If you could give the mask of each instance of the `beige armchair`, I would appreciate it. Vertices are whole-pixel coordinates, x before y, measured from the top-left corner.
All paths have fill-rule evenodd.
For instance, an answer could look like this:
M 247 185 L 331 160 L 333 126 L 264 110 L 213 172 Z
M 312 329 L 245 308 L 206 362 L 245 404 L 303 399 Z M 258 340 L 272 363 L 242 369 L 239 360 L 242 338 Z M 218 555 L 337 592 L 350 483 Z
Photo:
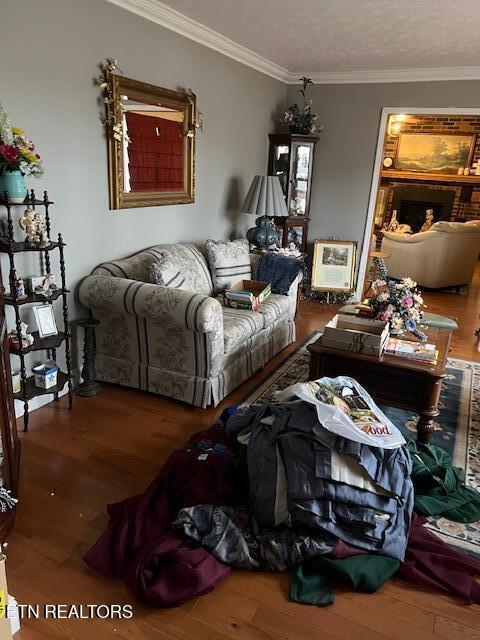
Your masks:
M 464 223 L 440 221 L 436 223 L 427 231 L 410 235 L 385 232 L 382 241 L 381 250 L 392 254 L 387 263 L 389 275 L 397 279 L 408 276 L 422 286 L 429 288 L 440 288 L 471 283 L 480 251 L 480 221 L 471 221 Z

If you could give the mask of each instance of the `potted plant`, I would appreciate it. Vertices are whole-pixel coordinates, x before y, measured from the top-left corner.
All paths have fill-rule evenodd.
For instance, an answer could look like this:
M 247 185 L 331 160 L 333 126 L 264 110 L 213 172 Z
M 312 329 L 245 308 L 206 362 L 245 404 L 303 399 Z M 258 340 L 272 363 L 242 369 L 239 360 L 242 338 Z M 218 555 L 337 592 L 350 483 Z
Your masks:
M 324 127 L 315 124 L 318 116 L 311 111 L 312 107 L 312 100 L 306 100 L 306 91 L 308 86 L 314 84 L 310 77 L 303 77 L 299 79 L 303 82 L 303 88 L 298 91 L 301 95 L 303 99 L 303 106 L 301 109 L 297 103 L 290 105 L 284 114 L 283 120 L 288 126 L 290 133 L 297 134 L 309 134 L 316 131 L 320 132 Z
M 35 151 L 35 144 L 24 135 L 24 131 L 12 126 L 9 117 L 0 103 L 0 193 L 3 198 L 4 191 L 8 192 L 9 200 L 13 203 L 23 203 L 27 194 L 27 190 L 25 182 L 25 176 L 33 176 L 38 177 L 43 174 L 43 169 L 40 156 Z

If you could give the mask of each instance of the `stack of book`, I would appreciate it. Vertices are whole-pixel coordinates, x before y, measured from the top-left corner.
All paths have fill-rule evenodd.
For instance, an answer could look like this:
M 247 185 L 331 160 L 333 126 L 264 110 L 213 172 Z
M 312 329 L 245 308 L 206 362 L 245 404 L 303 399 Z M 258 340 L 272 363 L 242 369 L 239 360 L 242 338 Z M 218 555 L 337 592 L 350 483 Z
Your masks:
M 271 284 L 252 280 L 241 280 L 233 285 L 230 289 L 225 289 L 223 297 L 223 302 L 224 306 L 236 308 L 240 309 L 257 310 L 261 303 L 268 298 L 271 293 Z
M 386 353 L 413 360 L 420 362 L 432 364 L 437 364 L 438 350 L 436 349 L 436 345 L 417 342 L 390 337 L 387 341 L 385 348 Z
M 224 290 L 224 306 L 242 309 L 256 310 L 260 304 L 258 300 L 251 291 L 243 290 L 232 290 Z

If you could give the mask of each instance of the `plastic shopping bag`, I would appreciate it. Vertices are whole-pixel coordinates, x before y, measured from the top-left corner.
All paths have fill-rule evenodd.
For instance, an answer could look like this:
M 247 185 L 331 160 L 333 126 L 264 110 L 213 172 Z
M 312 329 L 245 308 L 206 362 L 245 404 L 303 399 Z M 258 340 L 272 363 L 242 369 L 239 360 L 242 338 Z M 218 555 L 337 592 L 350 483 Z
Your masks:
M 401 433 L 377 406 L 371 397 L 357 381 L 350 377 L 341 376 L 334 378 L 324 377 L 317 380 L 303 383 L 297 383 L 276 394 L 276 400 L 285 401 L 292 397 L 297 397 L 316 406 L 318 420 L 324 428 L 345 438 L 367 445 L 389 449 L 397 448 L 405 443 L 405 439 Z

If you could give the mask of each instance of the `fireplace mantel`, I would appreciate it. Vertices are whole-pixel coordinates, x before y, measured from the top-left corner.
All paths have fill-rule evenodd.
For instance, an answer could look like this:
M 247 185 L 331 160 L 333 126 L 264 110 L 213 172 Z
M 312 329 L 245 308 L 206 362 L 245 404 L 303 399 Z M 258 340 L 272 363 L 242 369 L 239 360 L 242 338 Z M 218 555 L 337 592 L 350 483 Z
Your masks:
M 444 174 L 416 172 L 396 170 L 382 170 L 381 175 L 382 180 L 391 180 L 397 182 L 410 182 L 436 184 L 458 186 L 463 186 L 467 185 L 475 187 L 480 187 L 480 176 L 475 175 L 461 176 L 454 174 Z

